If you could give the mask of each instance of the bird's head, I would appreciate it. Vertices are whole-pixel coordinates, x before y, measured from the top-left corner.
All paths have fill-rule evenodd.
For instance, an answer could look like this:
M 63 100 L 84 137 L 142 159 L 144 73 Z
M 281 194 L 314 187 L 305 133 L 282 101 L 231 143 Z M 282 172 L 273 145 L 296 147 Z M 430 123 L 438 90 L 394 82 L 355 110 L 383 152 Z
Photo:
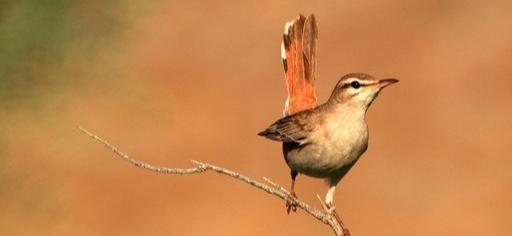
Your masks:
M 367 74 L 359 73 L 352 73 L 344 76 L 340 79 L 333 91 L 328 101 L 335 104 L 343 104 L 355 106 L 359 106 L 363 107 L 367 109 L 382 89 L 394 83 L 398 82 L 398 80 L 393 78 L 383 79 L 376 79 L 372 76 Z

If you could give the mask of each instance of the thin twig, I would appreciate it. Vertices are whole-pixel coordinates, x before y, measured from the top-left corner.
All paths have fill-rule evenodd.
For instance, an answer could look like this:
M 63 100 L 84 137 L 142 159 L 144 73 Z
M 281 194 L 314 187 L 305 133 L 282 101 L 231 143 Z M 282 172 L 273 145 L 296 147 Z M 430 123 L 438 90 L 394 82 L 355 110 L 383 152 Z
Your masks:
M 207 163 L 198 161 L 191 161 L 198 166 L 191 168 L 172 168 L 155 166 L 145 162 L 132 158 L 102 138 L 79 126 L 80 131 L 97 141 L 103 144 L 107 148 L 114 152 L 117 156 L 140 168 L 159 173 L 185 175 L 202 173 L 208 171 L 212 171 L 223 175 L 228 176 L 248 184 L 270 194 L 280 198 L 285 201 L 290 195 L 289 191 L 266 178 L 263 180 L 268 183 L 268 185 L 250 178 L 234 171 Z M 333 216 L 326 211 L 322 211 L 317 209 L 302 201 L 297 199 L 296 202 L 298 207 L 302 209 L 310 215 L 327 225 L 332 229 L 335 235 L 339 236 L 343 236 L 343 231 L 341 226 L 337 220 Z

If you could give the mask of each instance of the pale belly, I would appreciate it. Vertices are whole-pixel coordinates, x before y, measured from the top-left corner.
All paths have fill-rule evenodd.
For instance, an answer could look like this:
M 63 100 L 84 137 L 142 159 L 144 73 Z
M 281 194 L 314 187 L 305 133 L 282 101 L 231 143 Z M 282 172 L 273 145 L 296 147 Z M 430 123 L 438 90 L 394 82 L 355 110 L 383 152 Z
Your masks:
M 330 177 L 337 174 L 344 175 L 348 170 L 359 158 L 366 150 L 368 145 L 368 134 L 365 122 L 356 130 L 342 130 L 337 132 L 333 131 L 320 133 L 313 137 L 311 142 L 302 146 L 291 143 L 283 143 L 283 151 L 287 163 L 291 169 L 309 176 L 321 178 Z M 358 133 L 355 136 L 353 132 Z

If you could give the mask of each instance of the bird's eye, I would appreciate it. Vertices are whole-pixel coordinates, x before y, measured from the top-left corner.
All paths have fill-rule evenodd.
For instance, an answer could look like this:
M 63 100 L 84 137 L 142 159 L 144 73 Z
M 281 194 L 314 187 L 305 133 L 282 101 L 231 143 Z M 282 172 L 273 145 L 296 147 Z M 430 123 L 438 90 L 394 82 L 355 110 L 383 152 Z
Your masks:
M 351 87 L 355 89 L 358 89 L 360 87 L 360 83 L 358 81 L 355 81 L 351 82 Z

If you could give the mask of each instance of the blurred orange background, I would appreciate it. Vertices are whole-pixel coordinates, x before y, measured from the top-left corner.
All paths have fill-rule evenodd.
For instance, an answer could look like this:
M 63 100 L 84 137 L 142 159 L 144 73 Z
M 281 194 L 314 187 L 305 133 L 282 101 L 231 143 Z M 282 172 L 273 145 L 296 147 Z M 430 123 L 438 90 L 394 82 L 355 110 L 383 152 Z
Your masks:
M 138 169 L 114 157 L 113 153 L 78 131 L 80 125 L 105 138 L 133 157 L 161 166 L 191 167 L 191 159 L 217 164 L 259 179 L 264 176 L 289 187 L 289 171 L 282 157 L 280 144 L 255 135 L 281 115 L 286 94 L 280 57 L 280 45 L 284 24 L 299 14 L 315 13 L 319 26 L 319 100 L 324 101 L 339 78 L 348 72 L 366 72 L 378 77 L 398 77 L 402 82 L 385 90 L 369 110 L 370 148 L 342 182 L 335 198 L 337 208 L 354 235 L 508 235 L 512 214 L 512 160 L 507 151 L 512 139 L 511 113 L 512 59 L 512 1 L 325 1 L 313 3 L 306 1 L 235 1 L 227 2 L 159 1 L 144 3 L 136 1 L 0 1 L 0 179 L 0 235 L 331 235 L 331 229 L 302 212 L 286 215 L 283 201 L 229 178 L 211 173 L 189 176 L 162 175 Z M 323 195 L 327 188 L 322 180 L 299 176 L 296 193 L 304 200 L 318 206 L 316 194 Z

